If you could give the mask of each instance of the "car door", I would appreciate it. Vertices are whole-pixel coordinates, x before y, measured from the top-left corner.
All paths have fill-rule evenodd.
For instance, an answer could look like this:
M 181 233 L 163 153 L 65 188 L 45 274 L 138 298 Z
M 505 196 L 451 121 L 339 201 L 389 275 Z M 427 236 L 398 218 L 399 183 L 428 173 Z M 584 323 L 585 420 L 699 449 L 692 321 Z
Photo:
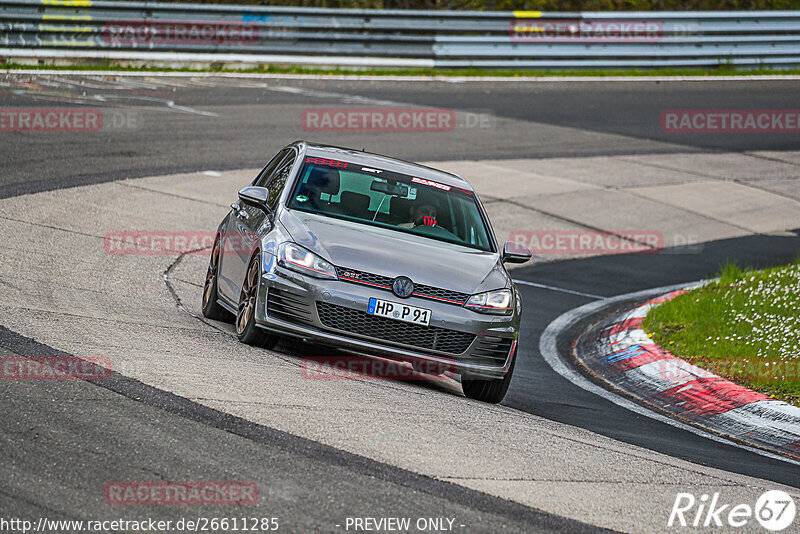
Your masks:
M 231 205 L 232 209 L 228 219 L 226 237 L 231 248 L 222 263 L 223 275 L 226 279 L 226 287 L 225 296 L 237 303 L 252 252 L 259 246 L 260 238 L 272 230 L 274 224 L 272 218 L 261 209 L 238 201 Z M 291 147 L 282 151 L 275 160 L 275 164 L 270 163 L 253 183 L 254 186 L 266 187 L 269 192 L 267 204 L 273 211 L 277 204 L 277 200 L 290 174 L 297 155 L 297 150 Z
M 247 253 L 241 251 L 242 245 L 239 235 L 238 227 L 241 221 L 239 214 L 242 207 L 238 199 L 230 204 L 231 210 L 225 220 L 222 228 L 220 261 L 218 269 L 218 292 L 230 301 L 238 302 L 241 283 L 237 274 L 240 270 L 240 264 L 243 260 L 237 256 Z M 264 185 L 286 155 L 288 149 L 284 148 L 274 156 L 258 175 L 251 185 Z

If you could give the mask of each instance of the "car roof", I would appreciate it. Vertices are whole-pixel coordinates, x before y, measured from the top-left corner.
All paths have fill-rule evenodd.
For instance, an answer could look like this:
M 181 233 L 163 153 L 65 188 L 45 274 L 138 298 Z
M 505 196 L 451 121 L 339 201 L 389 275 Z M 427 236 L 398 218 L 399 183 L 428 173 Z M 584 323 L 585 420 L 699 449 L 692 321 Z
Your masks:
M 333 157 L 340 158 L 352 163 L 367 166 L 372 166 L 385 170 L 432 180 L 447 185 L 473 191 L 471 184 L 466 180 L 455 174 L 407 161 L 378 154 L 347 148 L 329 145 L 316 144 L 302 141 L 296 143 L 306 145 L 306 154 L 312 156 Z

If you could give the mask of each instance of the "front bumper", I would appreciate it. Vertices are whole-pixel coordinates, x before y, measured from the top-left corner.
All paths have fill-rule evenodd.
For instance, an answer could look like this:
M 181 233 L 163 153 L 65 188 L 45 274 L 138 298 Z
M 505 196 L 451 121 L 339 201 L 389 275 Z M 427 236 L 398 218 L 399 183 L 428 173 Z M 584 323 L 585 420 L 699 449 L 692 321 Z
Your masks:
M 416 297 L 401 299 L 388 291 L 338 280 L 316 279 L 284 269 L 274 264 L 271 256 L 265 258 L 264 273 L 260 281 L 256 317 L 258 326 L 272 331 L 350 350 L 414 362 L 431 362 L 463 376 L 483 378 L 501 378 L 506 374 L 516 351 L 519 318 L 516 312 L 510 316 L 483 315 L 459 306 Z M 370 296 L 432 310 L 429 329 L 389 319 L 382 319 L 365 314 Z M 335 313 L 341 313 L 340 320 L 332 321 Z

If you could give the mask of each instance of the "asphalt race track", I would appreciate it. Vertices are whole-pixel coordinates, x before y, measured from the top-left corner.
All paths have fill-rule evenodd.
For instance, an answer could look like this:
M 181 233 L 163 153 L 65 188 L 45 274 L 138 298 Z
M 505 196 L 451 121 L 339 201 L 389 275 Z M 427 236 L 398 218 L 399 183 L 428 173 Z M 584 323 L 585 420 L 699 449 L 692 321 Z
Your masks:
M 0 419 L 0 471 L 10 474 L 0 490 L 0 517 L 88 519 L 105 506 L 96 484 L 118 480 L 258 480 L 261 499 L 246 515 L 279 516 L 286 531 L 343 531 L 347 517 L 454 517 L 457 531 L 486 532 L 663 531 L 675 492 L 726 491 L 749 499 L 774 486 L 800 487 L 800 466 L 634 413 L 584 390 L 557 374 L 539 353 L 540 334 L 561 314 L 593 300 L 712 277 L 727 260 L 758 267 L 787 263 L 800 255 L 800 218 L 792 220 L 800 194 L 799 134 L 670 135 L 659 126 L 664 109 L 799 109 L 800 81 L 588 82 L 411 82 L 181 77 L 119 77 L 13 74 L 0 77 L 0 108 L 91 106 L 120 119 L 99 132 L 1 132 L 0 212 L 5 250 L 0 252 L 0 283 L 8 297 L 0 302 L 0 355 L 79 354 L 79 350 L 119 351 L 124 364 L 109 380 L 36 383 L 0 381 L 0 396 L 10 417 Z M 710 216 L 695 246 L 642 254 L 548 257 L 513 271 L 525 299 L 520 354 L 504 409 L 466 401 L 455 384 L 378 384 L 344 381 L 324 386 L 287 384 L 297 373 L 296 357 L 288 346 L 264 364 L 263 354 L 236 344 L 229 326 L 196 320 L 205 255 L 136 259 L 132 265 L 89 252 L 84 243 L 96 243 L 108 229 L 212 228 L 230 201 L 230 185 L 240 183 L 285 144 L 299 138 L 333 143 L 425 162 L 519 160 L 526 170 L 591 161 L 623 166 L 635 161 L 677 162 L 675 167 L 650 165 L 648 178 L 662 174 L 689 188 L 720 171 L 703 166 L 729 157 L 772 170 L 730 180 L 782 202 L 768 232 L 728 214 Z M 452 131 L 431 133 L 316 132 L 301 121 L 302 109 L 386 106 L 454 108 L 458 124 Z M 489 206 L 513 206 L 529 213 L 537 201 L 500 196 L 504 175 L 488 173 L 477 186 Z M 563 212 L 541 209 L 534 216 L 583 228 L 600 227 Z M 558 337 L 559 356 L 569 365 L 572 342 L 585 325 L 576 324 Z M 237 394 L 229 399 L 211 377 L 249 368 L 255 378 L 228 376 Z M 144 507 L 151 516 L 176 520 L 198 512 L 182 507 Z M 497 425 L 504 437 L 453 430 L 467 421 Z M 514 453 L 484 460 L 504 472 L 480 471 L 481 445 Z M 118 517 L 141 518 L 143 507 L 117 507 Z M 198 515 L 235 515 L 221 507 L 211 507 Z M 192 343 L 220 354 L 216 361 L 194 348 Z M 647 223 L 639 213 L 627 222 L 640 228 Z M 645 498 L 651 481 L 659 490 Z M 247 391 L 259 398 L 249 406 Z M 430 453 L 442 447 L 439 461 Z
M 258 167 L 288 140 L 304 138 L 356 147 L 418 161 L 435 160 L 668 153 L 691 151 L 775 151 L 797 149 L 796 134 L 748 134 L 708 136 L 667 134 L 660 129 L 660 112 L 665 109 L 741 108 L 791 109 L 797 105 L 797 80 L 733 82 L 613 82 L 559 83 L 471 82 L 467 83 L 361 82 L 278 79 L 264 81 L 243 79 L 139 78 L 99 82 L 56 75 L 40 84 L 29 84 L 30 74 L 3 79 L 3 106 L 102 106 L 106 109 L 134 109 L 139 120 L 130 127 L 121 127 L 111 136 L 98 131 L 79 136 L 58 132 L 43 136 L 24 132 L 4 139 L 4 163 L 0 173 L 0 196 L 105 180 L 180 171 Z M 510 136 L 490 123 L 489 127 L 462 128 L 433 144 L 425 135 L 306 132 L 297 111 L 307 107 L 368 106 L 383 102 L 444 107 L 489 114 L 529 125 L 520 136 Z M 203 116 L 202 112 L 226 111 L 215 116 Z M 170 107 L 172 101 L 183 108 Z

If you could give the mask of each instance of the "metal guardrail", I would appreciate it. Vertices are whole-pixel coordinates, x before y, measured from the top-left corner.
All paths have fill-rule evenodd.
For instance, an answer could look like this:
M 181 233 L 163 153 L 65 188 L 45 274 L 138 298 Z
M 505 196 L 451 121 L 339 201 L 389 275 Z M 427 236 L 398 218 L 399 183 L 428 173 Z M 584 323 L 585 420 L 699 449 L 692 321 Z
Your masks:
M 165 60 L 340 65 L 523 68 L 585 68 L 715 66 L 719 65 L 787 67 L 800 65 L 800 11 L 738 12 L 474 12 L 338 9 L 72 0 L 0 0 L 0 57 L 48 57 Z

